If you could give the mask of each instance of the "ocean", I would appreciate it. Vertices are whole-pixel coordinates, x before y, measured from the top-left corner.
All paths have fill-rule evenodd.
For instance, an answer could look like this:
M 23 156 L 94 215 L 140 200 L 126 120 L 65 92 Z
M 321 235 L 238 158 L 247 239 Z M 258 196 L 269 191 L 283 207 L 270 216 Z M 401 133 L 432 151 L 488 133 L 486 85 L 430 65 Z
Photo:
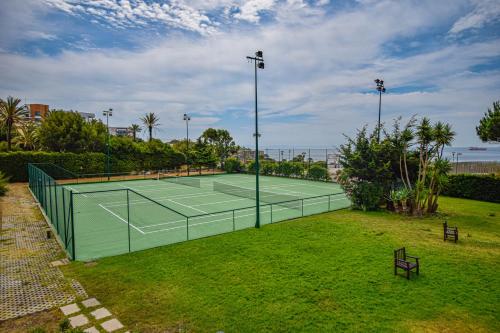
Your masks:
M 487 161 L 495 162 L 500 162 L 500 146 L 496 145 L 490 147 L 486 147 L 485 146 L 486 150 L 470 150 L 469 147 L 446 147 L 444 150 L 444 155 L 451 161 L 453 158 L 453 152 L 455 152 L 455 162 L 457 158 L 457 153 L 459 154 L 458 159 L 459 162 Z

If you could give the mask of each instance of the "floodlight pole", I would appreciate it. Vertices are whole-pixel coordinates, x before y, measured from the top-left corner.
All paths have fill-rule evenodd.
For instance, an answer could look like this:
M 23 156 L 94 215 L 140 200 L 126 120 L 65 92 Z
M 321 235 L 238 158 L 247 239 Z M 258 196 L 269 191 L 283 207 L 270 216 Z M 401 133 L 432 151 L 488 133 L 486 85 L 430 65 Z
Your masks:
M 374 82 L 375 82 L 377 86 L 376 88 L 379 92 L 379 104 L 378 117 L 377 136 L 377 142 L 380 142 L 380 136 L 381 116 L 381 96 L 384 91 L 384 94 L 386 90 L 384 85 L 384 81 L 380 79 L 375 79 Z
M 186 114 L 185 113 L 183 119 L 186 123 L 186 141 L 187 139 L 186 146 L 187 144 L 186 152 L 186 156 L 187 172 L 188 177 L 190 174 L 189 155 L 189 125 L 188 127 L 189 121 L 192 119 Z
M 259 162 L 259 151 L 258 140 L 260 135 L 258 129 L 258 105 L 257 82 L 257 67 L 264 69 L 263 51 L 256 51 L 254 57 L 247 56 L 246 58 L 252 62 L 254 62 L 255 101 L 255 134 L 254 132 L 255 140 L 255 162 L 256 184 L 256 222 L 255 227 L 260 229 L 260 207 L 259 184 L 259 175 L 260 171 Z
M 110 179 L 110 145 L 109 141 L 110 137 L 109 126 L 109 117 L 112 116 L 113 109 L 109 108 L 108 110 L 103 111 L 103 115 L 107 116 L 106 117 L 107 136 L 106 149 L 107 150 L 106 157 L 106 171 L 108 182 Z

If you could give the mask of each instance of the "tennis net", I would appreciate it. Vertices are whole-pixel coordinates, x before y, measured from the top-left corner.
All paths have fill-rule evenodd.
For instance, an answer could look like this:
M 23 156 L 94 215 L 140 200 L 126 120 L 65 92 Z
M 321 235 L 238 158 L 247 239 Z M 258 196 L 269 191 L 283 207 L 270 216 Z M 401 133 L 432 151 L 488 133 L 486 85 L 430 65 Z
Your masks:
M 301 209 L 301 199 L 300 197 L 284 194 L 265 191 L 259 191 L 259 197 L 262 202 L 279 205 L 287 208 L 296 209 Z M 256 193 L 255 189 L 247 188 L 219 182 L 215 181 L 213 183 L 213 191 L 219 192 L 235 196 L 240 197 L 252 199 L 256 200 Z
M 201 183 L 200 179 L 192 177 L 184 176 L 185 177 L 173 176 L 159 173 L 158 177 L 158 181 L 159 180 L 166 182 L 180 184 L 192 187 L 201 188 Z

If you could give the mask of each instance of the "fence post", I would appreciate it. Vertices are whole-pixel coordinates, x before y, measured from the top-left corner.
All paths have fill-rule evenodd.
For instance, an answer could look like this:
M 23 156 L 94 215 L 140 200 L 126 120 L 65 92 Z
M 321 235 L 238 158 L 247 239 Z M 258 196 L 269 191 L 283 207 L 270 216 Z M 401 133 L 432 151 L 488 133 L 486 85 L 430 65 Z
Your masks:
M 129 253 L 131 252 L 131 248 L 130 231 L 130 219 L 129 202 L 129 189 L 126 190 L 127 198 L 127 216 L 128 234 L 128 247 Z
M 233 228 L 233 231 L 235 231 L 235 210 L 233 210 L 232 213 Z
M 330 211 L 331 205 L 331 195 L 328 195 L 328 211 Z
M 55 202 L 56 220 L 56 226 L 57 232 L 59 235 L 59 221 L 58 204 L 57 188 L 58 186 L 56 182 L 54 189 L 55 191 Z
M 64 187 L 62 187 L 62 195 L 63 213 L 63 217 L 64 235 L 64 243 L 66 243 L 66 223 L 66 212 L 65 195 L 65 191 L 66 191 Z M 60 236 L 62 238 L 60 233 L 59 237 Z
M 301 199 L 301 214 L 303 218 L 304 215 L 304 199 Z
M 273 205 L 271 202 L 270 209 L 270 213 L 271 225 L 273 222 Z
M 186 217 L 186 228 L 187 236 L 187 240 L 189 240 L 189 217 Z
M 74 212 L 73 195 L 73 191 L 71 191 L 70 194 L 70 200 L 71 218 L 71 224 L 72 242 L 72 246 L 73 258 L 71 259 L 75 260 L 76 258 L 75 238 L 74 221 Z

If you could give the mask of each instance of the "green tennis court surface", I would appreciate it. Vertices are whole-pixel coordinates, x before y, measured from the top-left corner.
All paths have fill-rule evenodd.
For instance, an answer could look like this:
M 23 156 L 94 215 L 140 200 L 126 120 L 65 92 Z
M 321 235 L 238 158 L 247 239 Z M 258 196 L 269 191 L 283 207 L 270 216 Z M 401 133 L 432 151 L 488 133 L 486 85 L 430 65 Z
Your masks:
M 85 260 L 124 253 L 238 230 L 255 226 L 256 215 L 255 208 L 255 176 L 236 174 L 222 174 L 220 175 L 163 179 L 154 179 L 116 182 L 63 185 L 66 189 L 73 192 L 74 258 L 78 260 Z M 285 178 L 261 176 L 261 225 L 347 207 L 350 203 L 337 184 Z

